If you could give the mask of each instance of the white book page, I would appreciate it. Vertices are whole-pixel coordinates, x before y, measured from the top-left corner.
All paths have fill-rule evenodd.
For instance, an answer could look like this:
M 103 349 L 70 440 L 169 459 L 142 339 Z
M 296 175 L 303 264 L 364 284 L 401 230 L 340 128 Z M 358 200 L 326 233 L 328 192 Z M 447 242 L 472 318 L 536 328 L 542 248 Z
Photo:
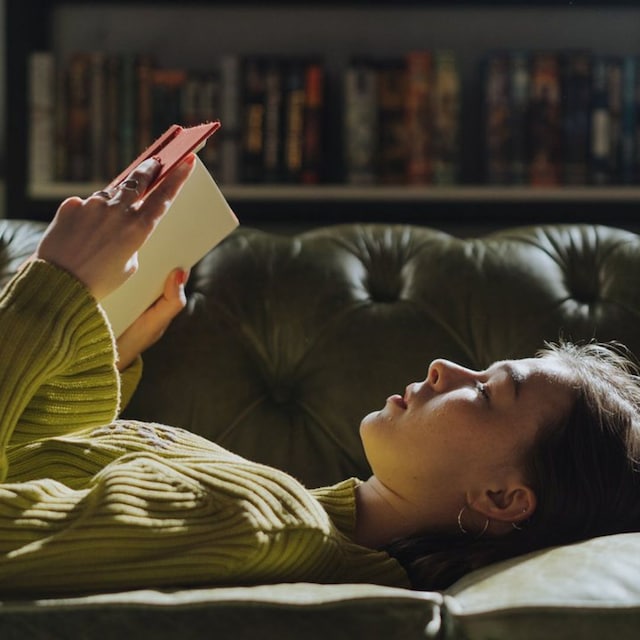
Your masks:
M 107 315 L 115 335 L 119 336 L 162 294 L 167 275 L 177 267 L 188 269 L 237 227 L 239 223 L 218 187 L 201 160 L 197 156 L 194 170 L 167 212 L 138 253 L 139 266 L 137 272 L 120 287 L 102 300 L 101 304 Z

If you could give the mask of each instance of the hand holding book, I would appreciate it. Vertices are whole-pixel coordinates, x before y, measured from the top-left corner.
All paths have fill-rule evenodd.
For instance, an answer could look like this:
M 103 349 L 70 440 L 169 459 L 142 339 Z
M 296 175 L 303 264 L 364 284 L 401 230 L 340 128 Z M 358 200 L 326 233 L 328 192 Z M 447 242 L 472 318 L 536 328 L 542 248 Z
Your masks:
M 187 129 L 174 125 L 102 191 L 85 200 L 70 198 L 61 205 L 38 250 L 37 256 L 55 263 L 73 273 L 89 288 L 105 310 L 115 335 L 119 336 L 148 308 L 163 295 L 168 276 L 176 269 L 187 270 L 238 225 L 238 221 L 207 170 L 194 153 L 219 126 L 217 122 Z

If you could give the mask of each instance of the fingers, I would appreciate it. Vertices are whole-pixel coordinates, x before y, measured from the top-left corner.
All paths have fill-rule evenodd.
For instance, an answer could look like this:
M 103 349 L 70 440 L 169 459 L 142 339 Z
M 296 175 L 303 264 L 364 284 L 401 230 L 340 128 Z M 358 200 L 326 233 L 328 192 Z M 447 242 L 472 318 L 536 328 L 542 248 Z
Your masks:
M 163 293 L 163 299 L 169 303 L 168 306 L 174 310 L 174 315 L 178 313 L 186 304 L 186 298 L 184 286 L 188 279 L 190 271 L 179 268 L 170 273 L 165 282 Z
M 174 169 L 165 177 L 162 181 L 145 199 L 144 206 L 140 208 L 140 213 L 148 219 L 147 221 L 152 221 L 159 217 L 164 213 L 192 172 L 195 162 L 195 155 L 190 154 Z
M 163 293 L 118 339 L 118 369 L 123 370 L 141 353 L 151 346 L 162 336 L 173 320 L 186 305 L 186 298 L 184 292 L 184 286 L 189 272 L 182 269 L 176 269 L 170 273 L 165 282 Z
M 152 184 L 160 169 L 160 164 L 152 158 L 144 161 L 130 173 L 128 177 L 119 184 L 94 193 L 92 197 L 101 199 L 116 207 L 121 206 L 123 210 L 127 210 L 133 206 L 146 192 Z

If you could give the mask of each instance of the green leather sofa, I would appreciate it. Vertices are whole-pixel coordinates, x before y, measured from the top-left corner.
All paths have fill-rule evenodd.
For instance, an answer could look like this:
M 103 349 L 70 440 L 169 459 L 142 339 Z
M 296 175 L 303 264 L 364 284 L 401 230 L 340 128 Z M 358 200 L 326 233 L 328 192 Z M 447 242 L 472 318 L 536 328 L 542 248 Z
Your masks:
M 465 241 L 422 226 L 346 225 L 314 230 L 298 236 L 277 236 L 241 228 L 194 267 L 188 287 L 188 305 L 160 342 L 146 354 L 144 378 L 126 414 L 190 428 L 245 456 L 287 469 L 310 486 L 330 483 L 350 475 L 369 475 L 358 437 L 359 419 L 411 380 L 423 377 L 431 359 L 442 356 L 479 368 L 498 358 L 529 356 L 546 341 L 558 338 L 620 340 L 640 356 L 640 236 L 604 226 L 545 226 L 512 229 Z M 364 585 L 283 584 L 236 588 L 153 590 L 25 601 L 6 598 L 0 602 L 0 639 L 7 640 L 33 638 L 181 638 L 313 638 L 562 639 L 634 640 L 640 637 L 640 537 L 639 533 L 599 538 L 518 558 L 469 575 L 443 593 L 427 593 Z M 0 220 L 0 281 L 4 282 L 32 251 L 43 227 L 33 222 Z

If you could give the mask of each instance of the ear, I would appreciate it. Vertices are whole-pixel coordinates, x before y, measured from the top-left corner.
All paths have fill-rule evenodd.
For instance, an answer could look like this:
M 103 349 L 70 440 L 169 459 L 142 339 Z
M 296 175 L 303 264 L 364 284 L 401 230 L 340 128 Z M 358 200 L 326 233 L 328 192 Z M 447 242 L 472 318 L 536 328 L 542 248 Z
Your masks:
M 532 516 L 535 511 L 537 503 L 535 492 L 527 484 L 517 484 L 507 488 L 492 490 L 488 489 L 474 497 L 469 496 L 469 506 L 490 520 L 509 524 L 522 522 Z

